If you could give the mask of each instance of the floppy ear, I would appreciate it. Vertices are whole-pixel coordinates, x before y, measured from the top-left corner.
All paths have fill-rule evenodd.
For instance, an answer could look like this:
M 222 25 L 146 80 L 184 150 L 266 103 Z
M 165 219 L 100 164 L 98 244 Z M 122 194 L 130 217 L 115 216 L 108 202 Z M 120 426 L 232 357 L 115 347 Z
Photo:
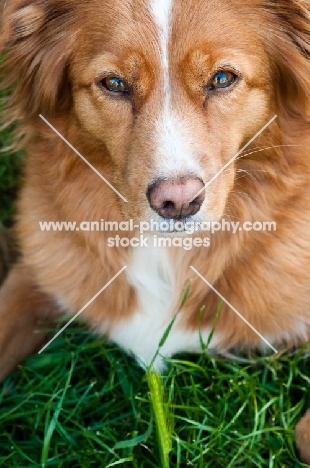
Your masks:
M 4 115 L 5 123 L 9 124 L 16 121 L 25 122 L 40 113 L 49 116 L 62 112 L 70 106 L 70 95 L 68 70 L 75 34 L 73 26 L 76 1 L 70 0 L 8 0 L 0 7 L 4 9 L 0 14 L 0 52 L 4 52 L 0 72 L 0 89 L 5 90 L 11 90 L 7 105 L 7 110 Z
M 270 47 L 271 61 L 275 60 L 278 85 L 278 98 L 280 103 L 289 115 L 293 117 L 301 117 L 310 123 L 310 0 L 268 0 L 263 2 L 263 8 L 268 14 L 269 20 L 265 24 L 261 24 L 261 28 L 264 32 L 265 36 L 269 38 L 268 46 Z M 268 29 L 264 31 L 266 24 Z

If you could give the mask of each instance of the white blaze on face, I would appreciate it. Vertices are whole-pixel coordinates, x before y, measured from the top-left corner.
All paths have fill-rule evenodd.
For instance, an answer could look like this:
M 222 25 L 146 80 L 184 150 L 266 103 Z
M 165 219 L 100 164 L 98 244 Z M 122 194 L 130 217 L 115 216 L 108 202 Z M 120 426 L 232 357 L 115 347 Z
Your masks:
M 151 8 L 153 17 L 159 32 L 159 43 L 163 82 L 163 100 L 161 112 L 156 125 L 156 150 L 155 154 L 156 174 L 156 178 L 174 178 L 178 176 L 185 176 L 189 175 L 201 177 L 201 169 L 199 164 L 196 160 L 194 146 L 191 142 L 190 129 L 186 122 L 186 116 L 178 116 L 172 105 L 172 100 L 169 51 L 171 32 L 171 26 L 173 18 L 173 6 L 174 0 L 152 0 Z
M 169 67 L 169 43 L 171 31 L 171 25 L 172 9 L 174 0 L 152 0 L 152 10 L 155 21 L 160 31 L 160 47 L 164 76 L 165 96 L 168 100 L 170 97 L 170 90 Z

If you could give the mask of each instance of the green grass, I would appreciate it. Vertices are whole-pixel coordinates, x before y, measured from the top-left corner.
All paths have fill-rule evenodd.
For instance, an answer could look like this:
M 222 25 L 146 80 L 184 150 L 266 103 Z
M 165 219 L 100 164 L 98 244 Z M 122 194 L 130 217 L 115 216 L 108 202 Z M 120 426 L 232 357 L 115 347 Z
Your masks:
M 84 328 L 74 327 L 59 337 L 44 354 L 31 357 L 16 373 L 7 378 L 0 392 L 0 463 L 6 467 L 99 467 L 118 466 L 142 468 L 160 467 L 158 445 L 145 375 L 131 359 L 116 348 L 102 341 L 92 339 Z M 174 360 L 163 377 L 166 401 L 169 407 L 173 430 L 170 466 L 175 467 L 300 467 L 294 452 L 293 426 L 305 410 L 306 397 L 309 392 L 309 365 L 303 360 L 284 358 L 280 360 L 258 359 L 255 365 L 244 365 L 212 359 L 208 357 L 187 357 L 187 360 Z
M 152 408 L 146 376 L 133 360 L 114 346 L 90 335 L 84 327 L 75 324 L 58 337 L 43 354 L 31 357 L 0 385 L 0 467 L 48 467 L 67 468 L 110 467 L 161 468 L 159 443 L 160 435 L 156 431 L 156 419 Z M 294 449 L 293 430 L 296 423 L 310 405 L 310 363 L 298 356 L 285 355 L 280 358 L 258 358 L 250 365 L 203 356 L 185 356 L 171 361 L 163 377 L 165 413 L 168 413 L 168 425 L 172 434 L 172 448 L 170 454 L 170 467 L 221 468 L 249 468 L 253 467 L 296 468 L 304 466 L 299 462 Z M 13 213 L 11 204 L 18 182 L 20 156 L 4 153 L 0 158 L 0 219 L 9 224 Z M 9 134 L 0 134 L 0 145 L 8 140 Z
M 20 153 L 14 154 L 5 148 L 11 144 L 10 134 L 8 130 L 0 132 L 0 219 L 3 223 L 8 225 L 11 224 L 14 211 L 14 203 L 12 203 L 15 198 L 17 189 L 19 182 L 20 169 L 22 157 Z

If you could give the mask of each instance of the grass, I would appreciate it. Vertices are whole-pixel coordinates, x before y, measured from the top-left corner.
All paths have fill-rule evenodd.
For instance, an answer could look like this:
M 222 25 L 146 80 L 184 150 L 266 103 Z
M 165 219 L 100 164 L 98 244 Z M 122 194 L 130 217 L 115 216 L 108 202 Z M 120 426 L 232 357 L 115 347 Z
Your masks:
M 20 178 L 20 168 L 22 156 L 20 153 L 14 154 L 4 148 L 11 143 L 9 130 L 5 130 L 0 133 L 0 205 L 0 220 L 5 224 L 9 225 L 11 223 L 14 212 L 14 205 L 13 201 L 16 195 L 16 190 L 18 186 Z
M 164 412 L 155 415 L 153 410 L 146 376 L 132 359 L 104 340 L 91 336 L 83 326 L 74 324 L 55 340 L 43 354 L 32 356 L 0 385 L 0 465 L 7 468 L 26 467 L 88 468 L 95 467 L 161 468 L 159 440 L 163 434 L 156 432 L 158 420 L 168 413 L 168 426 L 172 435 L 172 445 L 169 457 L 169 468 L 193 467 L 198 468 L 299 468 L 303 466 L 298 460 L 294 449 L 293 430 L 296 423 L 310 405 L 310 380 L 309 363 L 301 355 L 263 358 L 258 358 L 251 364 L 215 359 L 209 356 L 183 356 L 171 361 L 161 380 L 164 390 Z M 4 153 L 0 158 L 0 219 L 9 225 L 13 211 L 12 204 L 19 178 L 20 156 Z M 1 133 L 0 140 L 2 147 L 9 138 L 9 133 Z M 156 405 L 163 399 L 159 391 Z

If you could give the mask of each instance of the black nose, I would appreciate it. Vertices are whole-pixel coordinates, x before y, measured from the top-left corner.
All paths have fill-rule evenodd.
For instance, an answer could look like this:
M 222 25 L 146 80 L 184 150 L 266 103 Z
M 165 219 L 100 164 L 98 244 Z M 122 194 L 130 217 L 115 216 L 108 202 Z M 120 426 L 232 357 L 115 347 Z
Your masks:
M 204 184 L 200 178 L 186 177 L 173 180 L 158 180 L 148 188 L 148 198 L 151 208 L 164 218 L 175 219 L 182 219 L 196 214 L 200 209 L 205 198 Z

